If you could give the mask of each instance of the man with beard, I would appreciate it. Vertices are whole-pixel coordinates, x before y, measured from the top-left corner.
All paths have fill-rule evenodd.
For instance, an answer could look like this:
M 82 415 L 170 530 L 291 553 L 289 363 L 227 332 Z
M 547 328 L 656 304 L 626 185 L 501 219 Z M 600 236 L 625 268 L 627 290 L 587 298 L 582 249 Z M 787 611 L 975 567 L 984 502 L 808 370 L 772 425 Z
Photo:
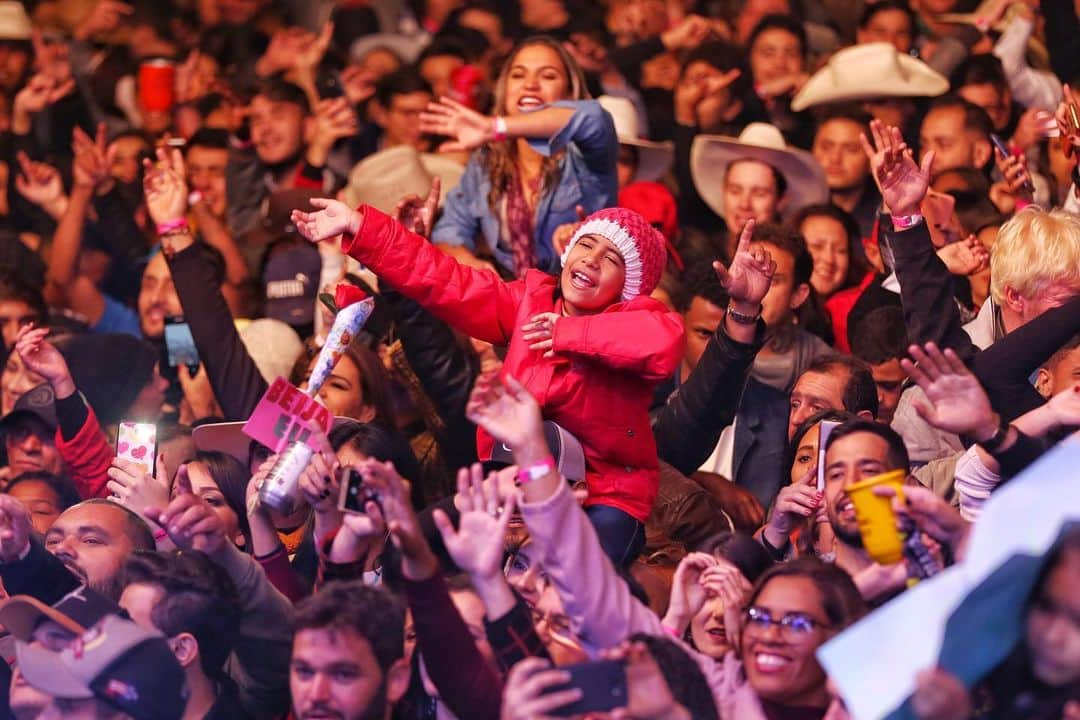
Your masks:
M 359 582 L 335 582 L 327 585 L 296 608 L 290 680 L 294 717 L 300 720 L 319 718 L 336 718 L 340 720 L 389 720 L 394 706 L 408 689 L 410 670 L 404 655 L 404 607 L 399 600 L 380 588 L 365 587 Z
M 32 537 L 29 514 L 17 499 L 0 493 L 0 580 L 9 594 L 29 595 L 46 604 L 53 604 L 83 583 L 115 602 L 120 601 L 138 622 L 148 620 L 156 628 L 175 633 L 176 627 L 164 622 L 159 627 L 147 597 L 162 590 L 167 579 L 165 569 L 148 571 L 159 574 L 158 583 L 145 583 L 139 562 L 129 557 L 137 550 L 154 550 L 155 537 L 140 517 L 120 505 L 101 499 L 87 500 L 63 513 L 46 534 L 44 547 Z M 220 520 L 206 500 L 190 492 L 179 493 L 163 511 L 154 507 L 152 516 L 161 518 L 174 545 L 185 554 L 199 548 L 231 579 L 239 596 L 240 610 L 234 658 L 226 669 L 239 687 L 239 699 L 245 711 L 253 717 L 277 717 L 288 704 L 284 689 L 292 606 L 272 586 L 254 559 L 240 551 L 227 539 Z M 164 613 L 169 603 L 159 603 Z
M 29 515 L 20 502 L 9 495 L 0 495 L 0 577 L 8 594 L 29 593 L 47 604 L 53 604 L 83 583 L 115 602 L 120 596 L 119 572 L 127 556 L 136 550 L 155 550 L 153 534 L 140 517 L 120 505 L 101 499 L 86 500 L 62 513 L 45 535 L 44 545 L 33 539 Z
M 878 565 L 864 549 L 854 507 L 846 489 L 854 483 L 895 470 L 909 471 L 908 455 L 902 438 L 888 426 L 877 422 L 858 418 L 839 425 L 830 434 L 826 444 L 824 501 L 830 525 L 835 537 L 835 564 L 851 575 L 864 598 L 874 604 L 881 604 L 905 588 L 908 577 L 907 561 L 888 566 Z

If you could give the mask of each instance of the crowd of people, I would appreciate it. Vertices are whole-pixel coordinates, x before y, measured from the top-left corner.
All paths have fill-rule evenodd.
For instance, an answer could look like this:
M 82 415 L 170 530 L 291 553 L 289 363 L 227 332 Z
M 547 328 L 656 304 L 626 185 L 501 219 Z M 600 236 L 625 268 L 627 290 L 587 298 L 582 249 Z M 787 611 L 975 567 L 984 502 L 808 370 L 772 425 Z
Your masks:
M 0 381 L 0 689 L 0 718 L 531 720 L 559 717 L 624 720 L 845 720 L 850 714 L 817 651 L 852 625 L 965 557 L 970 532 L 996 491 L 1080 430 L 1080 108 L 1080 2 L 1064 0 L 758 0 L 0 0 L 0 316 L 5 361 Z M 989 673 L 973 679 L 932 664 L 910 681 L 909 715 L 924 720 L 1080 719 L 1080 529 L 1064 526 L 1017 617 L 987 618 L 982 634 L 1019 626 L 1019 639 Z M 287 381 L 326 408 L 324 426 L 305 413 L 276 447 L 255 430 L 263 406 Z M 362 328 L 336 347 L 335 323 L 360 296 L 375 300 Z M 858 492 L 870 487 L 898 550 L 887 552 Z M 332 354 L 329 377 L 312 370 Z

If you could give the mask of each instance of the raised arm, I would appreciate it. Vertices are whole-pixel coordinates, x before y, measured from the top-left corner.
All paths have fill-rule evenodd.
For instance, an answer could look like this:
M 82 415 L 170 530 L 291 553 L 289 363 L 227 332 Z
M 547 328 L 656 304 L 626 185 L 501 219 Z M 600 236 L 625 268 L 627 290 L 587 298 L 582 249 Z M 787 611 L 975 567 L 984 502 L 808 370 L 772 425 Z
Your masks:
M 226 669 L 240 688 L 240 698 L 245 710 L 254 717 L 269 717 L 279 715 L 288 705 L 288 673 L 291 643 L 292 604 L 274 588 L 257 562 L 237 548 L 226 535 L 224 525 L 206 501 L 191 491 L 190 482 L 183 481 L 187 474 L 177 472 L 177 493 L 165 508 L 146 507 L 144 512 L 160 524 L 176 547 L 184 551 L 203 551 L 228 574 L 236 587 L 242 610 L 237 639 Z
M 342 247 L 345 252 L 365 265 L 404 295 L 411 298 L 438 317 L 470 336 L 498 345 L 506 345 L 512 335 L 519 303 L 525 287 L 520 283 L 505 283 L 492 271 L 480 270 L 462 265 L 385 214 L 368 206 L 355 210 L 336 200 L 314 199 L 311 204 L 320 209 L 313 213 L 293 212 L 293 221 L 304 236 L 313 241 L 322 241 L 342 236 Z
M 72 480 L 81 497 L 87 499 L 106 495 L 107 474 L 113 455 L 112 449 L 96 417 L 78 391 L 67 364 L 60 352 L 46 340 L 49 330 L 28 325 L 19 329 L 14 349 L 28 369 L 44 377 L 53 389 L 58 421 L 56 444 L 61 456 L 69 467 Z
M 548 139 L 563 129 L 575 112 L 574 107 L 551 105 L 532 112 L 509 116 L 492 117 L 481 114 L 452 99 L 446 97 L 431 103 L 421 115 L 421 128 L 424 132 L 451 138 L 440 147 L 440 151 L 448 152 L 473 150 L 489 143 L 513 138 Z
M 150 215 L 159 228 L 167 229 L 162 238 L 162 247 L 168 261 L 173 281 L 200 356 L 222 409 L 227 419 L 243 420 L 247 418 L 267 388 L 266 384 L 240 338 L 225 300 L 215 280 L 213 271 L 184 221 L 188 200 L 183 160 L 179 150 L 168 154 L 159 149 L 157 165 L 145 167 L 144 188 Z
M 495 375 L 481 377 L 470 401 L 470 417 L 496 439 L 509 446 L 518 465 L 523 468 L 549 467 L 548 472 L 523 484 L 521 510 L 533 540 L 543 552 L 543 567 L 557 588 L 579 636 L 594 650 L 610 648 L 620 643 L 636 632 L 663 636 L 667 633 L 660 619 L 650 609 L 635 599 L 600 546 L 595 530 L 563 479 L 556 470 L 543 436 L 541 415 L 535 399 L 510 376 L 502 383 Z M 713 660 L 687 648 L 714 689 L 720 687 L 719 667 Z
M 47 277 L 50 292 L 63 296 L 66 306 L 85 316 L 93 327 L 105 312 L 105 298 L 99 288 L 78 272 L 78 262 L 88 215 L 94 196 L 100 186 L 108 182 L 108 169 L 104 126 L 99 126 L 96 137 L 93 141 L 77 128 L 73 135 L 73 185 L 65 212 L 60 216 L 50 255 Z
M 972 370 L 990 398 L 994 408 L 1007 422 L 1042 405 L 1044 400 L 1027 379 L 1073 336 L 1080 332 L 1080 295 L 1058 307 L 1049 310 L 1008 334 L 974 356 Z
M 392 465 L 369 460 L 359 466 L 366 484 L 379 494 L 391 540 L 400 552 L 406 593 L 417 633 L 417 647 L 427 660 L 425 666 L 444 703 L 457 717 L 498 718 L 502 683 L 495 671 L 480 653 L 465 622 L 453 604 L 437 560 L 425 539 L 409 500 L 409 489 Z
M 883 217 L 884 238 L 893 252 L 896 275 L 901 287 L 901 300 L 909 338 L 916 344 L 933 343 L 953 350 L 968 363 L 978 349 L 963 329 L 959 311 L 955 303 L 955 286 L 953 277 L 935 251 L 925 221 L 920 216 L 920 206 L 928 190 L 934 156 L 933 150 L 927 153 L 918 165 L 899 130 L 875 120 L 871 122 L 872 139 L 861 136 L 863 148 L 870 161 L 872 173 L 891 216 L 887 220 Z M 912 218 L 907 228 L 896 228 L 892 218 Z
M 765 338 L 766 328 L 760 317 L 762 300 L 769 289 L 776 266 L 768 251 L 760 247 L 752 248 L 751 243 L 754 224 L 751 220 L 742 231 L 736 254 L 729 269 L 718 262 L 713 264 L 719 281 L 731 298 L 729 307 L 735 313 L 727 313 L 721 326 L 710 340 L 697 366 L 667 405 L 659 412 L 654 423 L 654 435 L 657 441 L 659 457 L 688 476 L 698 469 L 715 447 L 722 429 L 733 422 L 753 361 Z

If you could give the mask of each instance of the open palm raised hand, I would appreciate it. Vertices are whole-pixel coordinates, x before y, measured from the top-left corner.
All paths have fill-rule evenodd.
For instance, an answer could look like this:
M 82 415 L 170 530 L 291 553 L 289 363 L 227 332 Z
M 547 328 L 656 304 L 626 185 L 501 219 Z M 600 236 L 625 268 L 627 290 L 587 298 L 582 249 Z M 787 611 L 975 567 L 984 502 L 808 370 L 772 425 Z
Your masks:
M 870 123 L 873 145 L 864 133 L 859 137 L 864 151 L 869 159 L 872 173 L 886 205 L 894 216 L 905 216 L 916 214 L 929 186 L 934 156 L 934 151 L 926 152 L 921 164 L 917 164 L 899 129 L 894 126 L 888 126 L 876 119 Z
M 440 509 L 434 512 L 434 521 L 452 558 L 459 567 L 472 576 L 488 579 L 498 576 L 502 571 L 505 534 L 515 506 L 515 496 L 511 493 L 502 504 L 499 497 L 499 484 L 494 477 L 485 485 L 482 468 L 478 462 L 469 467 L 460 469 L 457 478 L 460 515 L 459 525 L 456 532 L 448 515 Z
M 542 433 L 542 418 L 540 409 L 535 399 L 518 381 L 509 375 L 502 379 L 495 373 L 478 378 L 467 405 L 467 415 L 470 420 L 512 449 L 519 448 L 530 438 Z
M 994 413 L 987 395 L 977 379 L 952 350 L 947 348 L 943 353 L 934 343 L 928 343 L 922 348 L 913 344 L 909 349 L 912 360 L 903 359 L 901 365 L 924 392 L 929 403 L 918 402 L 914 406 L 917 413 L 933 427 L 950 433 L 969 434 L 977 429 L 994 425 Z
M 430 103 L 420 117 L 421 130 L 426 133 L 444 136 L 452 139 L 440 145 L 439 152 L 457 152 L 475 149 L 493 139 L 493 119 L 481 114 L 450 98 L 445 97 L 436 102 Z

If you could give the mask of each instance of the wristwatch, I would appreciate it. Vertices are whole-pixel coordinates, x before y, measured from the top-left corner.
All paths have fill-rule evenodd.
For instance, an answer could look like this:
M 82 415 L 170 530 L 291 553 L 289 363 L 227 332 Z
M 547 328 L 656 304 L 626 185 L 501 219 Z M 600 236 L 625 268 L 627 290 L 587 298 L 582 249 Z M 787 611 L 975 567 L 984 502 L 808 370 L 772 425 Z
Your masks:
M 733 309 L 730 302 L 726 311 L 726 315 L 734 322 L 743 325 L 751 326 L 756 325 L 761 316 L 761 306 L 759 305 L 757 313 L 752 315 L 741 313 Z
M 984 441 L 977 441 L 980 446 L 987 452 L 993 454 L 1005 442 L 1011 425 L 1002 418 L 999 417 L 999 423 L 997 428 L 992 436 Z

